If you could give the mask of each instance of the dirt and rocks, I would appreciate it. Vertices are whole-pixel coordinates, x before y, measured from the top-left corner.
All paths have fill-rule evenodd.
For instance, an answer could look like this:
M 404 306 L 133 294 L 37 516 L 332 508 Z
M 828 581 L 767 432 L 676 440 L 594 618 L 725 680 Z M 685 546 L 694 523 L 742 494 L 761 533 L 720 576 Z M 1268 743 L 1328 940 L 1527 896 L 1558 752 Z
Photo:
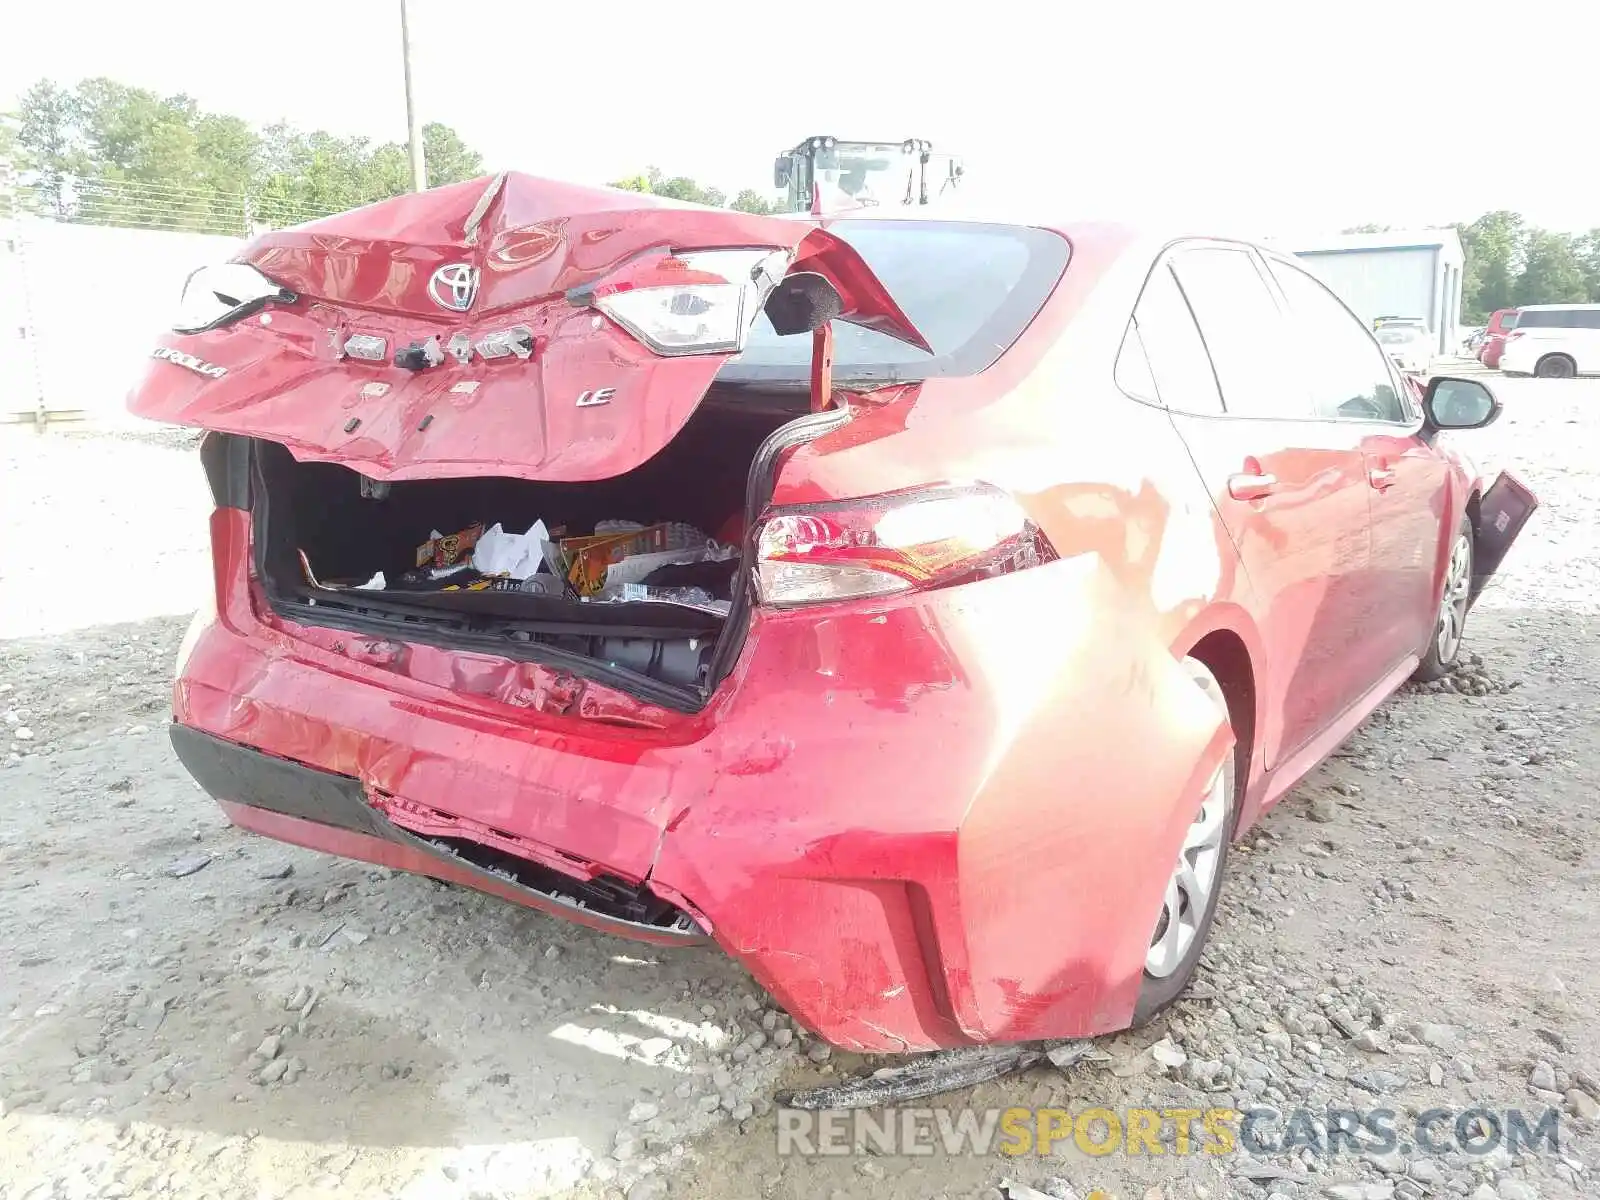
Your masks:
M 189 437 L 170 433 L 6 432 L 0 452 L 0 951 L 0 1197 L 400 1197 L 417 1200 L 537 1196 L 998 1198 L 1011 1180 L 1055 1197 L 1294 1197 L 1513 1200 L 1600 1195 L 1600 976 L 1595 801 L 1600 739 L 1600 382 L 1502 382 L 1508 416 L 1465 442 L 1477 459 L 1518 469 L 1546 504 L 1468 626 L 1473 658 L 1446 687 L 1402 691 L 1239 846 L 1206 962 L 1187 998 L 1149 1028 L 1100 1043 L 1091 1058 L 1060 1071 L 1047 1062 L 931 1106 L 1278 1110 L 1257 1153 L 1183 1153 L 1167 1126 L 1161 1153 L 1086 1154 L 1068 1135 L 1051 1154 L 778 1156 L 774 1093 L 877 1066 L 830 1052 L 793 1024 L 715 950 L 662 952 L 592 934 L 466 891 L 281 846 L 233 830 L 177 766 L 164 736 L 169 668 L 205 576 L 205 493 Z M 1449 1143 L 1457 1113 L 1560 1110 L 1560 1149 L 1479 1152 L 1414 1144 L 1417 1113 L 1449 1110 L 1434 1138 Z M 1330 1156 L 1306 1145 L 1337 1109 L 1394 1111 L 1395 1147 L 1367 1135 Z

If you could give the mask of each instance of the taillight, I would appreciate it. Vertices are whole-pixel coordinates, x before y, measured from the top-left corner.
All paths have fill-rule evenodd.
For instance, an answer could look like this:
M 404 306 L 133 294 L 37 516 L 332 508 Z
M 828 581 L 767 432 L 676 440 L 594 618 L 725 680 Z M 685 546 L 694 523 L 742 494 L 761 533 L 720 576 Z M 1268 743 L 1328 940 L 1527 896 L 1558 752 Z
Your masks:
M 689 251 L 652 255 L 635 260 L 607 279 L 573 296 L 573 300 L 590 303 L 657 353 L 665 356 L 736 352 L 743 349 L 748 332 L 773 287 L 783 279 L 792 256 L 785 250 L 761 249 Z
M 1010 573 L 1056 559 L 1056 553 L 1043 534 L 1012 497 L 994 487 L 982 486 L 927 489 L 772 514 L 761 524 L 757 539 L 757 586 L 762 604 L 784 607 L 925 590 Z

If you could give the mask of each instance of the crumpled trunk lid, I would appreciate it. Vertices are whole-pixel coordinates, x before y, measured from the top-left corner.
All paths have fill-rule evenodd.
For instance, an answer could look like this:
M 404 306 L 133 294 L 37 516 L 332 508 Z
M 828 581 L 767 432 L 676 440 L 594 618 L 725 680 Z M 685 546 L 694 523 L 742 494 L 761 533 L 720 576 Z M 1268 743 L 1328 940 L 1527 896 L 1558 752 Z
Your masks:
M 302 461 L 337 461 L 379 481 L 489 474 L 553 481 L 591 480 L 622 474 L 655 455 L 681 428 L 729 355 L 659 356 L 598 312 L 568 299 L 568 291 L 600 280 L 646 251 L 767 247 L 793 252 L 791 271 L 822 274 L 841 295 L 839 317 L 926 347 L 920 335 L 855 251 L 815 223 L 686 205 L 647 195 L 568 185 L 510 173 L 398 198 L 256 239 L 238 256 L 301 298 L 206 333 L 164 336 L 128 400 L 131 411 L 143 417 L 276 441 Z M 392 364 L 395 349 L 436 338 L 443 347 L 458 333 L 476 339 L 520 324 L 534 333 L 533 357 L 443 362 L 417 371 Z M 340 347 L 357 332 L 386 339 L 385 362 L 344 358 Z M 463 312 L 451 308 L 468 268 L 479 281 Z

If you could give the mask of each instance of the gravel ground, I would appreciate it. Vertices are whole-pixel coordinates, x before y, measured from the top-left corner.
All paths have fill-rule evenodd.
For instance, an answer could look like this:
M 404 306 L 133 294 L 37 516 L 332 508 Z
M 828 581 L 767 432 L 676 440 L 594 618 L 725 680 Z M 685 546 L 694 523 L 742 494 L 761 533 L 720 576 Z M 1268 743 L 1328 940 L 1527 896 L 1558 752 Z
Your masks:
M 1092 1060 L 1061 1071 L 1046 1064 L 936 1103 L 973 1106 L 1375 1108 L 1429 1110 L 1562 1108 L 1560 1153 L 1380 1152 L 1089 1156 L 1068 1143 L 1052 1157 L 778 1157 L 771 1097 L 779 1087 L 879 1065 L 827 1055 L 714 950 L 658 952 L 588 932 L 461 890 L 284 847 L 234 831 L 177 766 L 164 735 L 169 668 L 194 598 L 207 584 L 204 489 L 189 437 L 169 431 L 0 431 L 0 718 L 0 1198 L 160 1196 L 488 1198 L 552 1195 L 655 1197 L 1000 1197 L 1003 1180 L 1022 1180 L 1058 1198 L 1101 1188 L 1118 1197 L 1328 1196 L 1340 1200 L 1457 1196 L 1494 1200 L 1600 1195 L 1600 976 L 1595 948 L 1595 795 L 1600 723 L 1600 382 L 1501 381 L 1508 416 L 1466 442 L 1475 457 L 1519 470 L 1546 504 L 1468 626 L 1474 663 L 1443 690 L 1404 691 L 1264 821 L 1237 853 L 1205 965 L 1188 997 L 1150 1028 L 1100 1043 Z

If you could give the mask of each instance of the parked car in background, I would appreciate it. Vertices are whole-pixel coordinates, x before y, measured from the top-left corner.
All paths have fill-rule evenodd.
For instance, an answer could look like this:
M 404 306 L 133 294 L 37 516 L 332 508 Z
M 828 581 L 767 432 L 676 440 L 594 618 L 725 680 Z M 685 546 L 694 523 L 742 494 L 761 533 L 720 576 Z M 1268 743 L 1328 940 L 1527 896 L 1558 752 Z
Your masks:
M 1294 258 L 1231 240 L 1147 235 L 1109 225 L 938 219 L 872 209 L 827 221 L 759 216 L 512 174 L 408 195 L 255 239 L 227 266 L 198 271 L 129 402 L 139 416 L 207 428 L 199 453 L 211 490 L 214 582 L 178 653 L 171 739 L 183 764 L 240 827 L 302 846 L 441 877 L 607 932 L 667 946 L 715 941 L 812 1032 L 851 1049 L 888 1052 L 1102 1034 L 1146 1020 L 1181 994 L 1206 945 L 1231 844 L 1408 678 L 1438 679 L 1459 659 L 1467 611 L 1538 503 L 1513 479 L 1483 480 L 1441 431 L 1487 426 L 1500 407 L 1481 381 L 1402 376 L 1363 322 Z M 659 523 L 715 532 L 729 553 L 666 566 L 670 584 L 605 582 Z M 530 526 L 551 558 L 601 551 L 593 567 L 517 587 Z
M 1466 329 L 1462 331 L 1459 349 L 1462 357 L 1476 357 L 1485 339 L 1487 331 L 1485 327 L 1480 326 Z
M 1506 374 L 1558 378 L 1600 374 L 1600 304 L 1526 305 L 1519 310 L 1516 327 L 1508 333 L 1498 368 Z
M 1498 367 L 1505 344 L 1506 336 L 1516 326 L 1518 309 L 1502 309 L 1494 311 L 1486 328 L 1484 337 L 1478 352 L 1479 361 L 1485 366 L 1493 369 Z
M 1426 327 L 1407 323 L 1389 322 L 1376 330 L 1376 339 L 1390 359 L 1403 371 L 1425 374 L 1431 369 L 1433 354 L 1433 335 Z

